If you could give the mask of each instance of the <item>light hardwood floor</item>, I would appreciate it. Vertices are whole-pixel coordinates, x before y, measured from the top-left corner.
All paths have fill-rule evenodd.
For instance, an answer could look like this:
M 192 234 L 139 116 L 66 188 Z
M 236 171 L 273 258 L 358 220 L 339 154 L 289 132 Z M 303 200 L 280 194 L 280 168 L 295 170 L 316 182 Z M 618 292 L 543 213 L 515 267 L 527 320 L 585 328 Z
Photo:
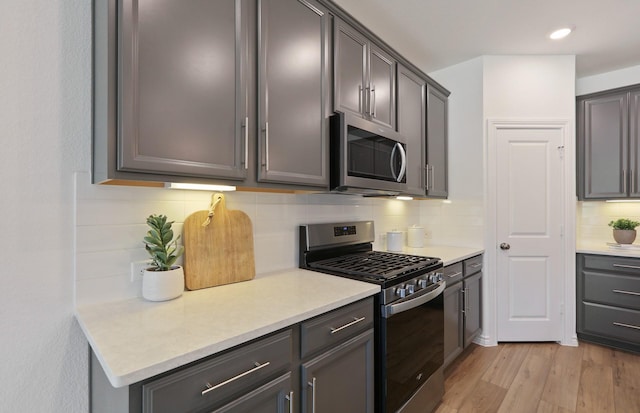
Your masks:
M 567 347 L 552 343 L 507 343 L 494 347 L 483 347 L 474 345 L 468 349 L 445 370 L 445 395 L 435 413 L 487 412 L 524 413 L 580 413 L 585 412 L 640 413 L 640 355 L 633 354 L 583 342 L 577 347 Z

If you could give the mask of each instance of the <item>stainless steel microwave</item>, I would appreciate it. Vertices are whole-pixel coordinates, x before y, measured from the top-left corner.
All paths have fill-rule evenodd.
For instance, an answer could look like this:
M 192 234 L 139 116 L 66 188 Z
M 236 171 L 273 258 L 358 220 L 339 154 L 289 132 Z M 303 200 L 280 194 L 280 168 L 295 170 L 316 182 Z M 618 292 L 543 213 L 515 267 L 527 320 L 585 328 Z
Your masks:
M 330 121 L 330 135 L 331 140 L 330 149 L 330 183 L 332 192 L 351 193 L 369 195 L 396 195 L 407 190 L 406 178 L 407 164 L 407 144 L 403 136 L 391 129 L 380 126 L 372 122 L 347 113 L 335 112 Z

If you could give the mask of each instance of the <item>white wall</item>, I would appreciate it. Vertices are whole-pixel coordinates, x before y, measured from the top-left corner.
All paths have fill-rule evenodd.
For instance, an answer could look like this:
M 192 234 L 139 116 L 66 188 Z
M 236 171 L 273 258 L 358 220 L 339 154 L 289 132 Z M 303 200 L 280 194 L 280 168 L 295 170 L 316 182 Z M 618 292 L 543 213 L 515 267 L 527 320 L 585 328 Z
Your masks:
M 576 80 L 576 95 L 578 96 L 616 88 L 621 87 L 638 84 L 640 83 L 640 65 L 605 73 L 581 78 Z
M 87 344 L 73 317 L 73 170 L 88 167 L 90 147 L 91 23 L 91 2 L 84 0 L 2 0 L 0 4 L 0 118 L 2 147 L 0 151 L 0 215 L 3 219 L 3 232 L 0 242 L 2 261 L 0 277 L 3 283 L 0 293 L 0 350 L 2 357 L 0 379 L 0 412 L 84 412 L 88 410 L 87 385 Z

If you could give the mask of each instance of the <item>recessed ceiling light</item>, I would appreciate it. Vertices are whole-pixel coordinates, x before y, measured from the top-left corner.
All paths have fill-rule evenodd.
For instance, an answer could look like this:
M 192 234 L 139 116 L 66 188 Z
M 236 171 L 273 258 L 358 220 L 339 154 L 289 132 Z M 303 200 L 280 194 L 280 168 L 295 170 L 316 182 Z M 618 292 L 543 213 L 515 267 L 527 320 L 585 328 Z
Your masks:
M 550 39 L 556 40 L 564 38 L 570 34 L 571 33 L 573 29 L 570 27 L 567 27 L 556 30 L 549 35 Z

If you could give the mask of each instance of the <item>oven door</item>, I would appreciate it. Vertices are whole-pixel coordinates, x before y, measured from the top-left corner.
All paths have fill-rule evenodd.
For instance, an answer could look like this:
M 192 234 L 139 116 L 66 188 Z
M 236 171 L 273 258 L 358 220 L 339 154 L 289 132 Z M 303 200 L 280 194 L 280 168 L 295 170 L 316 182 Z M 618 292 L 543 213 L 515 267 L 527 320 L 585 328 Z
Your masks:
M 444 309 L 443 292 L 446 286 L 446 282 L 442 281 L 430 289 L 424 289 L 424 293 L 399 303 L 384 306 L 382 313 L 382 325 L 385 336 L 383 338 L 386 349 L 384 363 L 386 368 L 385 375 L 385 412 L 390 413 L 398 411 L 429 378 L 443 366 L 444 352 Z M 438 400 L 442 395 L 438 394 Z

